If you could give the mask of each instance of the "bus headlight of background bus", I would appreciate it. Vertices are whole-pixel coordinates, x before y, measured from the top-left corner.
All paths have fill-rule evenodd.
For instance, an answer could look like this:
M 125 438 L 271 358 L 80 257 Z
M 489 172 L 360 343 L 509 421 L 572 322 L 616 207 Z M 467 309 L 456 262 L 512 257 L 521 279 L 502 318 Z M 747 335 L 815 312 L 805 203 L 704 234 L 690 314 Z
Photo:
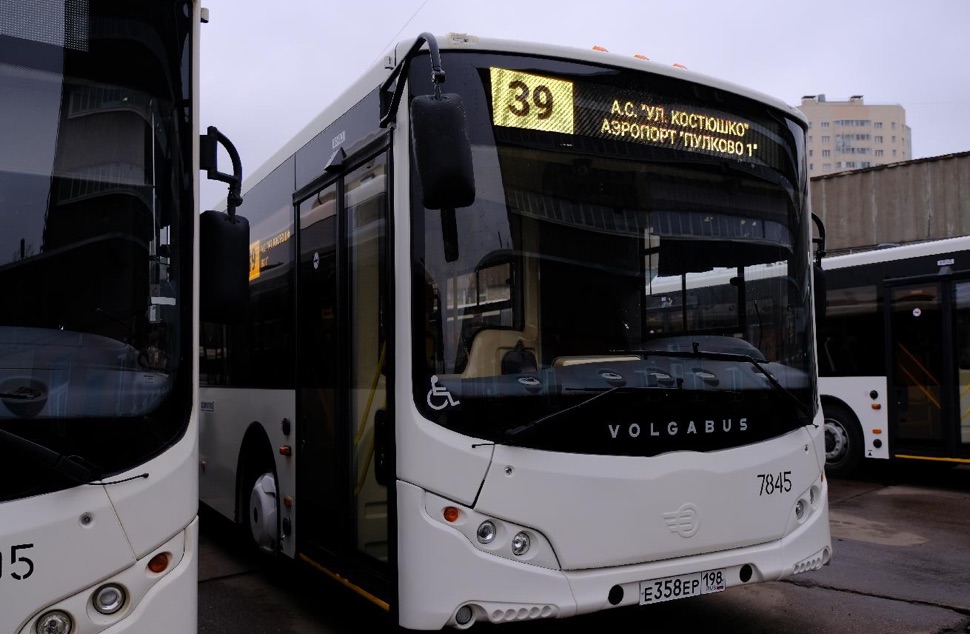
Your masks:
M 44 614 L 37 620 L 35 629 L 38 634 L 71 634 L 73 631 L 73 621 L 67 613 L 59 610 L 53 610 Z
M 527 562 L 533 565 L 554 570 L 562 569 L 548 539 L 537 529 L 520 525 L 478 512 L 470 508 L 430 493 L 426 493 L 425 510 L 432 519 L 461 533 L 470 544 L 479 550 L 492 555 L 519 562 Z
M 105 584 L 97 589 L 92 598 L 93 605 L 98 612 L 105 615 L 110 615 L 116 613 L 125 605 L 127 598 L 125 590 L 120 586 L 116 584 Z

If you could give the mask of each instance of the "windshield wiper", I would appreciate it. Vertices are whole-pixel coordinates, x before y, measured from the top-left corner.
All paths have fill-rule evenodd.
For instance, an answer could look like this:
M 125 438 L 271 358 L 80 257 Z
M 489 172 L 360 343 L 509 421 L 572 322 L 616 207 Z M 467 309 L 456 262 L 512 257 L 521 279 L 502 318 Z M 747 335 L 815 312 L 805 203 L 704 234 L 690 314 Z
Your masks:
M 753 356 L 741 353 L 725 352 L 701 351 L 699 342 L 691 342 L 692 351 L 640 350 L 636 351 L 645 359 L 651 356 L 659 356 L 675 358 L 694 358 L 719 361 L 739 361 L 748 363 L 755 367 L 767 380 L 773 388 L 792 400 L 807 420 L 814 421 L 814 417 L 804 403 L 783 385 Z
M 613 387 L 604 389 L 578 403 L 556 411 L 532 421 L 506 431 L 504 435 L 507 439 L 511 440 L 523 434 L 530 432 L 542 424 L 565 413 L 582 407 L 602 397 L 619 390 L 642 389 L 638 387 L 632 386 L 615 386 Z M 566 388 L 565 391 L 588 391 L 588 389 L 572 388 Z
M 74 481 L 84 484 L 88 483 L 95 479 L 94 472 L 77 456 L 70 456 L 62 454 L 43 445 L 4 430 L 0 429 L 0 442 L 4 442 L 25 452 L 36 458 L 41 465 L 54 471 Z

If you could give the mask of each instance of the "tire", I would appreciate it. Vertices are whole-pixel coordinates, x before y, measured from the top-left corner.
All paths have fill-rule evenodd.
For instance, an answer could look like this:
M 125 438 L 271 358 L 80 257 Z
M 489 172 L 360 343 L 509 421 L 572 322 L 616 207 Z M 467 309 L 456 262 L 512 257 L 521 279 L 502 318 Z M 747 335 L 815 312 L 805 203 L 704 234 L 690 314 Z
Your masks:
M 846 477 L 855 474 L 860 467 L 863 457 L 863 437 L 861 428 L 858 421 L 851 411 L 840 405 L 831 404 L 827 405 L 823 404 L 825 449 L 826 453 L 826 474 L 831 477 Z

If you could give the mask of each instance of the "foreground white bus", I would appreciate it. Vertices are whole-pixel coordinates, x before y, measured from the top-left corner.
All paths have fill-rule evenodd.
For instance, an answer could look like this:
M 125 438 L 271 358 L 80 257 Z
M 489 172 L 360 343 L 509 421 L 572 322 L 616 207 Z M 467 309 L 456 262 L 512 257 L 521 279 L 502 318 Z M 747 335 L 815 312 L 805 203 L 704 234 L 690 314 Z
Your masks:
M 824 258 L 827 284 L 827 316 L 819 325 L 819 382 L 825 416 L 826 448 L 829 474 L 851 474 L 868 458 L 946 464 L 970 464 L 970 237 L 965 236 Z
M 196 297 L 198 216 L 197 39 L 201 10 L 192 0 L 113 2 L 95 0 L 0 2 L 0 631 L 13 634 L 192 633 L 197 628 L 197 322 Z
M 268 553 L 313 567 L 393 613 L 400 625 L 417 630 L 560 617 L 701 595 L 817 569 L 831 559 L 822 423 L 816 384 L 810 226 L 802 115 L 777 100 L 680 69 L 596 52 L 453 35 L 439 38 L 425 35 L 370 71 L 247 181 L 245 210 L 252 227 L 249 305 L 232 324 L 202 323 L 201 350 L 200 492 L 203 503 L 246 527 L 254 543 Z M 692 318 L 689 274 L 729 268 L 715 318 Z M 785 267 L 752 302 L 746 272 L 769 265 Z

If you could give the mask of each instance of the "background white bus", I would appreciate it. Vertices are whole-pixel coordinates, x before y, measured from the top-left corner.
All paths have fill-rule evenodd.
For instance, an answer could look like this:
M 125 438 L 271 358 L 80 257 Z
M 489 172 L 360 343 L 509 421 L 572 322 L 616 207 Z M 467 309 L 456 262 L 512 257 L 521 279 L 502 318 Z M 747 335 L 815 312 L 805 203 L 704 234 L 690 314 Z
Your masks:
M 200 495 L 205 504 L 245 526 L 260 549 L 317 568 L 393 613 L 402 627 L 424 629 L 558 617 L 703 594 L 816 569 L 831 559 L 821 413 L 817 393 L 803 117 L 780 101 L 686 71 L 602 53 L 454 35 L 440 38 L 424 35 L 369 72 L 247 181 L 245 210 L 252 224 L 250 306 L 236 324 L 202 324 Z M 718 320 L 694 321 L 683 311 L 657 312 L 689 297 L 687 274 L 726 269 Z M 786 272 L 769 280 L 760 306 L 746 300 L 746 272 L 776 263 Z M 650 290 L 656 279 L 674 280 L 663 293 Z
M 824 258 L 827 287 L 827 317 L 819 326 L 819 383 L 825 416 L 827 467 L 831 474 L 848 474 L 857 469 L 865 458 L 900 459 L 953 464 L 970 464 L 970 237 L 960 237 Z
M 197 629 L 197 343 L 198 161 L 197 40 L 201 14 L 197 3 L 186 0 L 127 2 L 52 0 L 0 4 L 0 631 L 18 634 L 191 633 Z

